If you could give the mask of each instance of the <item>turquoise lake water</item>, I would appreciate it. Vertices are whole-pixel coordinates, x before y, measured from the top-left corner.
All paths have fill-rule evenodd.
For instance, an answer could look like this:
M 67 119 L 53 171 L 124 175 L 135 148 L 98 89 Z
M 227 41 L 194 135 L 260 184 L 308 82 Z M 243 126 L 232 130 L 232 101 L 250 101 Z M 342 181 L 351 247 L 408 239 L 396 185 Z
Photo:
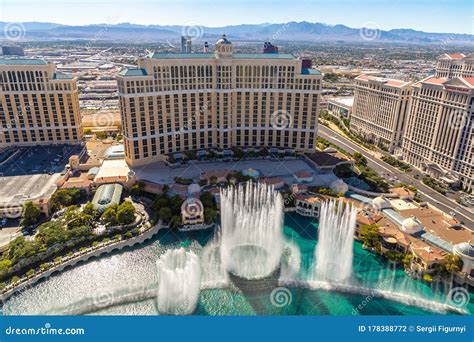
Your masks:
M 386 261 L 381 257 L 363 249 L 359 242 L 354 242 L 353 275 L 351 281 L 355 288 L 368 289 L 372 288 L 392 294 L 391 299 L 372 295 L 365 290 L 360 293 L 286 286 L 282 289 L 264 288 L 257 291 L 243 291 L 235 288 L 209 289 L 201 291 L 199 303 L 195 315 L 420 315 L 445 313 L 437 303 L 446 303 L 449 287 L 441 284 L 430 284 L 415 280 L 406 275 L 403 270 Z M 13 297 L 5 303 L 2 314 L 60 314 L 65 307 L 81 309 L 85 299 L 116 296 L 138 287 L 152 287 L 157 283 L 156 261 L 160 255 L 170 248 L 181 247 L 190 248 L 198 252 L 213 236 L 212 230 L 186 233 L 164 230 L 153 239 L 142 246 L 131 248 L 86 262 L 61 273 L 56 274 Z M 317 223 L 313 220 L 301 217 L 295 214 L 286 214 L 284 230 L 286 237 L 300 248 L 302 268 L 309 272 L 313 269 L 314 253 L 317 237 Z M 157 315 L 155 299 L 148 299 L 143 301 L 124 304 L 93 311 L 88 313 L 95 314 Z M 460 308 L 469 314 L 474 313 L 474 295 L 470 293 L 469 302 Z M 275 299 L 275 291 L 282 291 L 281 302 Z

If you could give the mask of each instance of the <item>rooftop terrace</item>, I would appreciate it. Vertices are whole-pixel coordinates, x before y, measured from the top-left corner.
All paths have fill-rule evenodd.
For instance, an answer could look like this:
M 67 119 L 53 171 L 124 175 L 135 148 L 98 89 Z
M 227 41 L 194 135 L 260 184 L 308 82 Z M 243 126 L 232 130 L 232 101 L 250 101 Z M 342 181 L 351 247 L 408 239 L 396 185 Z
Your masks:
M 146 58 L 157 59 L 211 59 L 216 58 L 214 53 L 151 53 L 146 56 Z M 244 53 L 234 53 L 231 58 L 238 59 L 284 59 L 293 60 L 297 58 L 291 54 L 274 54 L 258 53 L 254 54 Z

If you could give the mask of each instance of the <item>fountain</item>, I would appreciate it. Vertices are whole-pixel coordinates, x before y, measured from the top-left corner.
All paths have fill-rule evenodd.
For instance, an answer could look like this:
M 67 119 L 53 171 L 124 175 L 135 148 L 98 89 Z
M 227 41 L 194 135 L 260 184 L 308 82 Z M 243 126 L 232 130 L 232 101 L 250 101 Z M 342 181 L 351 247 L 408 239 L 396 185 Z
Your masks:
M 163 314 L 182 315 L 192 314 L 196 308 L 199 297 L 201 276 L 201 268 L 198 256 L 194 252 L 187 251 L 184 248 L 169 250 L 157 260 L 158 278 L 158 311 Z
M 332 283 L 342 284 L 347 283 L 351 275 L 352 270 L 353 250 L 353 243 L 356 220 L 356 210 L 352 205 L 346 204 L 341 201 L 330 200 L 321 204 L 319 229 L 318 230 L 318 242 L 315 253 L 316 261 L 316 281 L 326 281 Z
M 238 277 L 246 279 L 261 279 L 269 276 L 278 269 L 284 245 L 283 229 L 283 200 L 280 194 L 271 186 L 249 182 L 245 185 L 221 190 L 221 225 L 222 233 L 220 250 L 222 263 L 228 272 Z
M 201 254 L 202 276 L 201 287 L 202 289 L 215 288 L 220 288 L 228 286 L 229 281 L 227 272 L 222 263 L 220 254 L 221 234 L 219 229 L 215 234 L 211 241 L 204 247 Z

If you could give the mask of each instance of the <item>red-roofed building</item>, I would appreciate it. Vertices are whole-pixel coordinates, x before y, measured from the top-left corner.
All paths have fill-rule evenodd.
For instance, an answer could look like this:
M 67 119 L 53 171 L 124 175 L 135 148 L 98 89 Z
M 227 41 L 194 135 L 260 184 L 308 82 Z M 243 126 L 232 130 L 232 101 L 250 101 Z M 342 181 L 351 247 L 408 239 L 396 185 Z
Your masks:
M 465 55 L 461 53 L 445 53 L 438 57 L 435 76 L 438 77 L 444 77 L 448 79 L 458 77 L 474 77 L 474 54 Z
M 413 88 L 410 106 L 410 111 L 407 116 L 401 153 L 406 162 L 451 186 L 460 185 L 465 188 L 472 189 L 474 182 L 472 151 L 474 147 L 474 137 L 472 131 L 472 124 L 474 117 L 472 106 L 474 95 L 474 76 L 458 77 L 450 77 L 450 73 L 437 72 L 437 75 L 428 77 L 416 83 Z M 446 61 L 463 61 L 474 56 L 469 55 L 461 59 L 453 59 L 446 55 L 442 55 L 438 61 L 440 63 Z M 471 64 L 468 70 L 474 71 Z

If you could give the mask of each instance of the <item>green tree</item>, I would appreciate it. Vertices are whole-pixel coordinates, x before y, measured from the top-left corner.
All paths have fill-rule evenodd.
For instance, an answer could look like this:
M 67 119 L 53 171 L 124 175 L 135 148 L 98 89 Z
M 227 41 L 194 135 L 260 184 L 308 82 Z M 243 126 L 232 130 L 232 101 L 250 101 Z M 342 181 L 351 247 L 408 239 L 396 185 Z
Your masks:
M 96 211 L 93 204 L 90 202 L 88 202 L 84 207 L 82 211 L 85 214 L 92 216 L 92 217 L 96 215 Z
M 200 195 L 200 198 L 199 198 L 205 208 L 215 208 L 215 204 L 213 199 L 213 195 L 210 192 L 206 191 Z
M 177 226 L 181 225 L 182 221 L 181 220 L 181 216 L 175 215 L 173 215 L 170 221 L 170 225 L 172 228 L 179 227 Z
M 114 205 L 111 205 L 105 210 L 101 216 L 101 220 L 105 223 L 112 226 L 117 224 L 117 213 L 118 205 L 116 204 L 112 204 Z
M 355 161 L 356 165 L 361 165 L 365 167 L 366 165 L 367 167 L 367 160 L 365 156 L 364 156 L 359 152 L 355 152 L 353 155 L 353 157 Z
M 405 269 L 409 269 L 412 261 L 413 259 L 413 255 L 411 254 L 407 254 L 403 257 L 403 261 L 402 262 Z
M 445 256 L 446 262 L 441 266 L 441 270 L 444 275 L 449 275 L 454 274 L 460 271 L 462 267 L 462 261 L 459 256 L 451 254 L 449 254 Z
M 106 132 L 100 131 L 99 132 L 95 132 L 95 135 L 98 140 L 104 140 L 108 138 L 108 134 Z
M 172 212 L 170 208 L 166 207 L 163 207 L 159 209 L 158 215 L 161 220 L 166 224 L 168 224 L 172 216 Z
M 162 195 L 157 196 L 157 197 L 152 204 L 151 207 L 155 212 L 158 212 L 160 208 L 167 207 L 169 207 L 169 199 L 166 197 L 167 196 L 162 194 Z
M 378 233 L 378 225 L 376 224 L 373 224 L 369 225 L 363 225 L 360 227 L 359 236 L 361 240 L 366 247 L 373 248 L 380 248 L 380 236 Z
M 39 208 L 32 203 L 32 201 L 26 201 L 23 207 L 23 211 L 20 223 L 22 227 L 28 227 L 37 223 L 41 215 L 41 212 Z
M 145 185 L 143 182 L 137 182 L 137 183 L 133 185 L 131 191 L 133 195 L 138 195 L 142 192 Z
M 125 201 L 121 204 L 120 204 L 117 210 L 117 222 L 120 224 L 124 225 L 133 223 L 135 220 L 135 208 L 132 203 L 128 201 Z
M 209 224 L 215 221 L 217 217 L 217 212 L 214 208 L 208 207 L 204 209 L 204 217 L 205 223 Z
M 180 215 L 181 213 L 181 206 L 184 201 L 179 195 L 176 195 L 172 197 L 170 201 L 170 207 L 173 213 L 177 215 Z
M 78 189 L 58 189 L 51 197 L 51 208 L 53 212 L 60 210 L 60 209 L 71 205 L 76 204 L 85 196 L 85 191 Z

